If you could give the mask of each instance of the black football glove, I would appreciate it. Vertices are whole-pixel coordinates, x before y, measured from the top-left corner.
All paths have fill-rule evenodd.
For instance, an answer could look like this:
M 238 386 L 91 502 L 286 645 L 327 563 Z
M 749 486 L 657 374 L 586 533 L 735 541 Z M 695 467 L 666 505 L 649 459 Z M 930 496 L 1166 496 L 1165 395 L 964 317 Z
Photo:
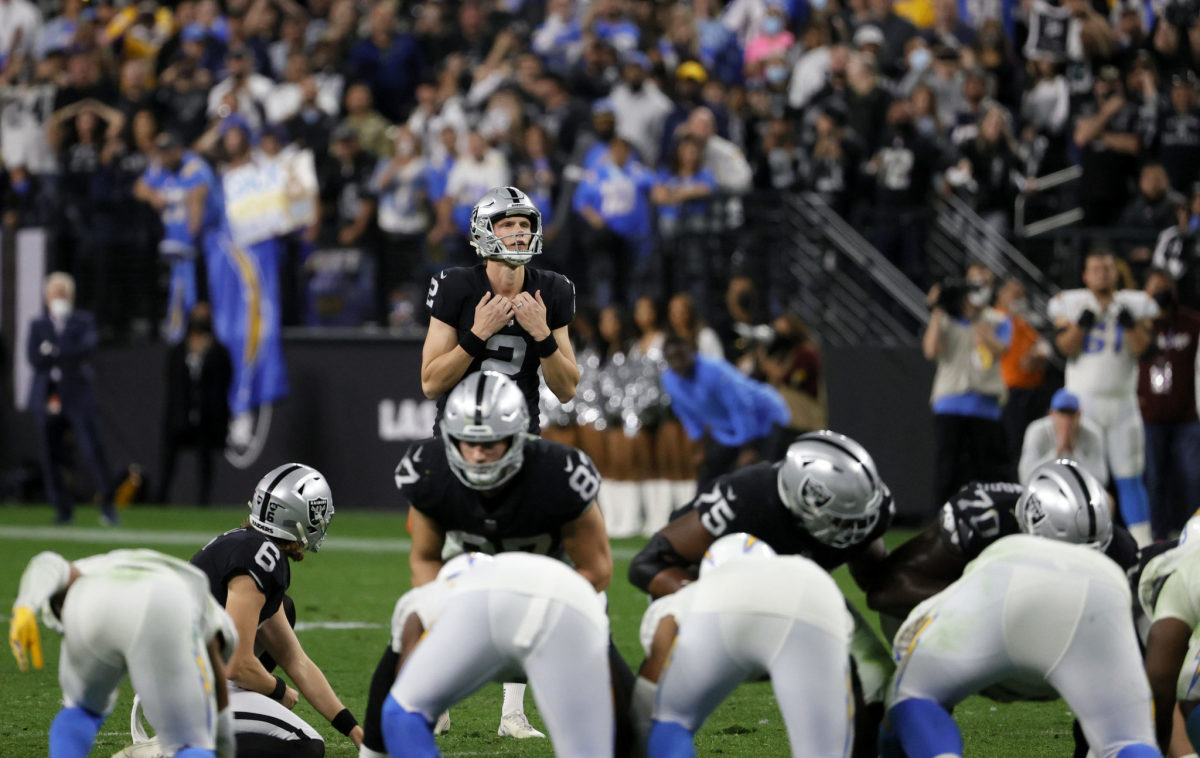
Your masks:
M 1084 310 L 1077 322 L 1078 326 L 1085 331 L 1089 331 L 1095 324 L 1097 317 L 1095 312 L 1089 309 L 1090 310 Z
M 1135 329 L 1135 321 L 1133 317 L 1127 309 L 1122 308 L 1118 314 L 1117 322 L 1122 329 L 1129 330 Z

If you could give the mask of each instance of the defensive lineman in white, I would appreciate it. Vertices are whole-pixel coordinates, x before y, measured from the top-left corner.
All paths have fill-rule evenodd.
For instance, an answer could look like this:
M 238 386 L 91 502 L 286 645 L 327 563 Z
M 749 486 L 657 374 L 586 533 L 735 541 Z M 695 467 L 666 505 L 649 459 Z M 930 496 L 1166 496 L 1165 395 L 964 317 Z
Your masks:
M 1029 534 L 1002 537 L 968 565 L 961 579 L 915 608 L 897 634 L 894 648 L 899 663 L 890 695 L 883 755 L 897 755 L 897 740 L 908 758 L 960 758 L 963 754 L 962 737 L 946 709 L 979 690 L 997 699 L 1046 699 L 1061 695 L 1078 719 L 1094 754 L 1101 758 L 1147 758 L 1160 756 L 1151 722 L 1150 693 L 1133 625 L 1130 587 L 1118 564 L 1099 552 L 1099 544 L 1072 544 Z M 1079 539 L 1084 531 L 1028 505 L 1022 522 L 1052 525 L 1059 538 Z
M 564 564 L 552 558 L 526 553 L 501 553 L 490 561 L 477 563 L 454 579 L 454 588 L 435 624 L 405 663 L 382 708 L 382 730 L 388 754 L 394 758 L 433 758 L 439 754 L 430 729 L 438 715 L 488 682 L 504 680 L 525 672 L 557 755 L 575 758 L 610 758 L 614 749 L 614 713 L 608 659 L 608 622 L 601 599 L 588 581 Z
M 1151 342 L 1151 320 L 1158 315 L 1158 306 L 1145 292 L 1138 290 L 1118 290 L 1118 275 L 1113 254 L 1105 252 L 1093 252 L 1087 256 L 1083 276 L 1085 289 L 1064 290 L 1051 299 L 1047 313 L 1059 331 L 1055 343 L 1067 358 L 1065 387 L 1079 397 L 1082 414 L 1096 423 L 1104 432 L 1110 470 L 1118 493 L 1119 506 L 1127 526 L 1140 546 L 1150 543 L 1149 508 L 1148 495 L 1142 479 L 1145 461 L 1143 424 L 1136 394 L 1139 358 Z
M 223 657 L 237 644 L 234 623 L 210 595 L 205 574 L 185 562 L 150 550 L 119 550 L 71 562 L 56 553 L 42 552 L 32 559 L 23 574 L 10 625 L 9 642 L 22 670 L 27 668 L 27 654 L 38 669 L 43 661 L 34 611 L 40 611 L 44 624 L 64 634 L 58 673 L 65 703 L 49 727 L 49 753 L 52 758 L 82 758 L 88 754 L 101 724 L 117 702 L 119 684 L 128 672 L 133 688 L 144 699 L 146 716 L 156 730 L 162 755 L 184 758 L 223 758 L 234 755 L 232 715 L 228 706 Z
M 659 683 L 647 748 L 649 758 L 689 758 L 695 755 L 692 736 L 719 704 L 744 681 L 769 673 L 776 699 L 785 722 L 793 758 L 845 758 L 852 750 L 854 701 L 850 686 L 849 642 L 854 627 L 843 596 L 831 576 L 810 559 L 797 556 L 780 556 L 755 537 L 739 532 L 713 542 L 701 563 L 701 580 L 653 604 L 643 623 L 643 642 L 679 626 L 667 668 Z M 657 604 L 671 602 L 670 621 Z

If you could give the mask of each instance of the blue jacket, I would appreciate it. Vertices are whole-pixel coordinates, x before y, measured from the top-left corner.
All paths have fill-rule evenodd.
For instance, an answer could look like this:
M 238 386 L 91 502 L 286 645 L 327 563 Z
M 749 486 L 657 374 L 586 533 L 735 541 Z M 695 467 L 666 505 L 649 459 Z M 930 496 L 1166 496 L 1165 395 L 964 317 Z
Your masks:
M 690 378 L 683 377 L 668 368 L 663 371 L 662 384 L 671 401 L 671 407 L 692 440 L 701 438 L 706 429 L 716 442 L 729 447 L 740 446 L 770 434 L 773 425 L 786 426 L 790 419 L 789 409 L 782 397 L 773 387 L 746 377 L 728 362 L 697 355 L 694 375 Z
M 27 357 L 34 370 L 28 409 L 39 417 L 45 413 L 49 389 L 52 381 L 57 383 L 57 393 L 62 404 L 63 414 L 69 418 L 76 418 L 97 412 L 98 408 L 93 383 L 92 369 L 88 360 L 97 343 L 97 334 L 93 318 L 89 312 L 76 310 L 69 317 L 62 331 L 57 331 L 49 317 L 38 318 L 31 323 L 27 348 Z M 43 343 L 47 343 L 48 353 L 42 350 Z

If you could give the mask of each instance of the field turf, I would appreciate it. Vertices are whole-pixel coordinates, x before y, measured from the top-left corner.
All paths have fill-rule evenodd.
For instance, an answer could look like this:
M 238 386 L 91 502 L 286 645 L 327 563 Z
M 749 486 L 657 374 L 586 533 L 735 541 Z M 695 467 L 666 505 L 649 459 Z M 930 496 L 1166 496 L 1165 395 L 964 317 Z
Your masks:
M 361 721 L 369 679 L 389 634 L 386 628 L 396 598 L 410 586 L 403 515 L 338 510 L 324 550 L 293 567 L 292 596 L 296 599 L 300 640 L 311 657 L 322 667 L 336 692 Z M 116 530 L 99 528 L 95 508 L 80 508 L 75 527 L 54 528 L 49 506 L 0 506 L 0 602 L 7 609 L 15 598 L 19 576 L 28 560 L 40 550 L 53 550 L 73 559 L 120 547 L 146 546 L 187 559 L 212 537 L 241 523 L 243 509 L 156 508 L 136 506 L 122 512 L 123 526 Z M 1071 755 L 1070 715 L 1066 703 L 1001 704 L 974 697 L 956 708 L 955 716 L 963 731 L 968 754 L 977 758 L 1034 758 Z M 57 681 L 58 637 L 42 628 L 46 668 L 21 674 L 10 654 L 0 662 L 0 757 L 11 758 L 45 756 L 48 725 L 61 704 Z M 785 756 L 789 754 L 784 727 L 767 682 L 743 686 L 715 712 L 697 736 L 697 754 L 704 756 Z M 552 756 L 548 740 L 517 741 L 496 736 L 501 700 L 501 686 L 494 683 L 451 710 L 452 730 L 438 741 L 445 756 Z M 614 540 L 615 572 L 608 594 L 614 639 L 634 670 L 642 659 L 636 635 L 646 598 L 626 581 L 629 559 L 641 545 L 641 540 Z M 125 682 L 116 709 L 102 727 L 92 755 L 108 757 L 129 743 L 129 710 L 133 692 Z M 351 742 L 333 730 L 303 699 L 295 710 L 325 736 L 329 756 L 356 755 Z M 843 570 L 835 575 L 847 595 L 862 607 L 862 597 Z M 525 705 L 533 725 L 542 727 L 530 692 Z M 912 534 L 900 529 L 888 537 L 893 546 Z

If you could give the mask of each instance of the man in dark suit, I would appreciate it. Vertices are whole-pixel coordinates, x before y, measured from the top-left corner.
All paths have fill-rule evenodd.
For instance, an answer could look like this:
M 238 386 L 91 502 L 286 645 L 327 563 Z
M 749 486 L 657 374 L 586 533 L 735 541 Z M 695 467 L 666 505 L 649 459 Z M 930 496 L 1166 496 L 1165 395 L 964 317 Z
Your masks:
M 214 454 L 222 450 L 228 427 L 230 414 L 228 396 L 233 374 L 231 357 L 227 349 L 217 341 L 213 333 L 211 308 L 207 302 L 198 302 L 190 312 L 186 336 L 169 351 L 167 363 L 167 400 L 165 418 L 163 460 L 157 501 L 167 502 L 176 459 L 181 448 L 192 447 L 196 451 L 198 467 L 198 502 L 206 506 L 210 501 Z
M 38 424 L 46 492 L 56 511 L 56 523 L 65 524 L 73 521 L 73 503 L 63 480 L 62 469 L 65 462 L 64 439 L 68 426 L 72 429 L 82 456 L 101 498 L 101 524 L 114 527 L 119 522 L 113 504 L 112 480 L 98 431 L 98 405 L 93 384 L 93 373 L 88 359 L 97 343 L 97 332 L 91 313 L 74 310 L 75 289 L 74 280 L 68 273 L 54 272 L 47 277 L 44 288 L 47 316 L 32 322 L 27 347 L 27 357 L 35 372 L 29 402 Z

